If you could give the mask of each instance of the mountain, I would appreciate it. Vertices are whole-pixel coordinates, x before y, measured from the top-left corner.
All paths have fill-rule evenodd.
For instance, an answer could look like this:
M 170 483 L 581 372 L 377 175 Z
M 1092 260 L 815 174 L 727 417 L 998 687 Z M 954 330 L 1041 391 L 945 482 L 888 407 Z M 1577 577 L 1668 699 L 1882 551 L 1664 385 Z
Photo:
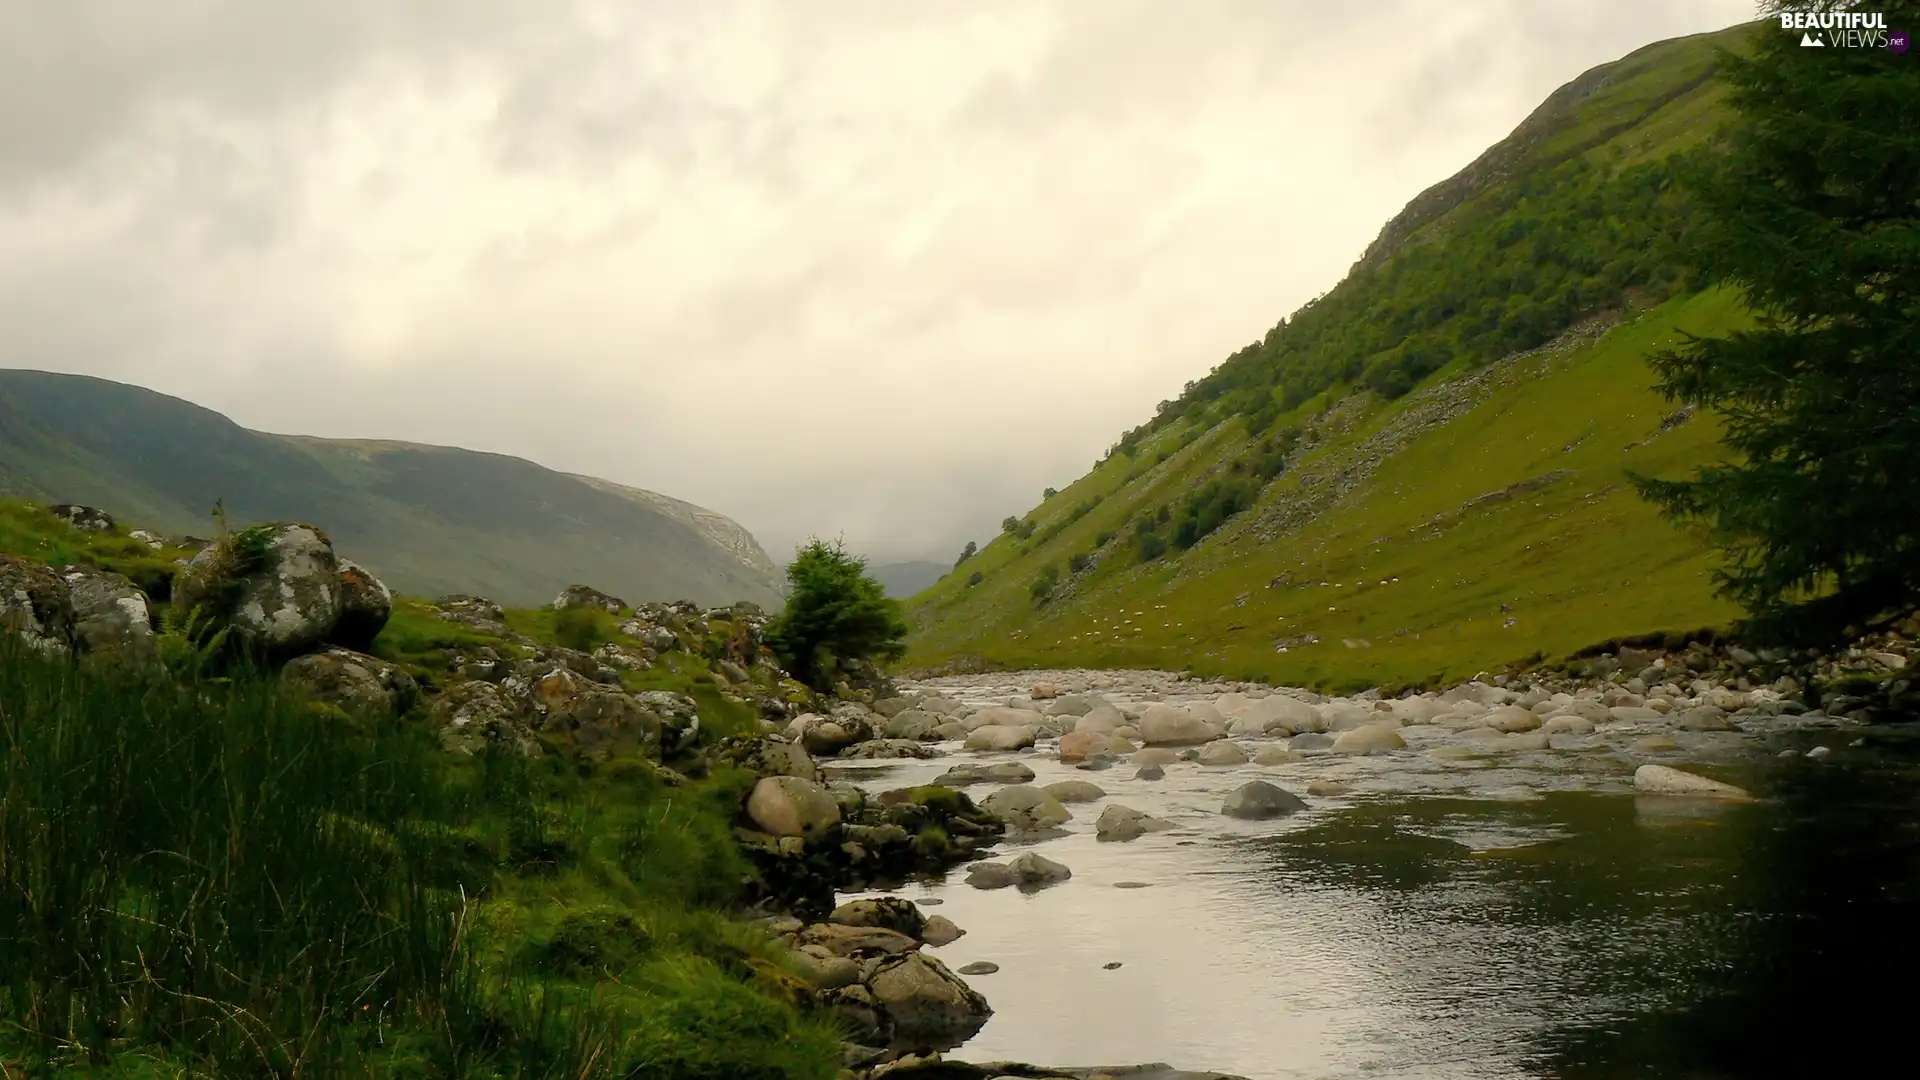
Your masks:
M 471 591 L 520 607 L 544 603 L 569 584 L 586 583 L 631 600 L 687 598 L 713 605 L 745 600 L 772 607 L 782 602 L 778 568 L 746 530 L 720 514 L 669 497 L 595 478 L 564 474 L 515 457 L 406 442 L 325 439 L 253 432 L 210 410 L 142 388 L 94 378 L 23 370 L 0 370 L 0 495 L 98 506 L 134 524 L 166 532 L 204 535 L 217 528 L 208 513 L 219 500 L 232 528 L 263 520 L 292 519 L 322 522 L 343 554 L 365 565 L 397 590 L 422 596 Z
M 868 574 L 883 586 L 888 596 L 901 599 L 909 598 L 930 586 L 951 569 L 949 565 L 932 561 L 918 560 L 872 566 L 868 568 Z
M 1757 29 L 1752 25 L 1652 45 L 1572 80 L 1465 170 L 1423 192 L 1386 225 L 1339 285 L 1267 331 L 1122 438 L 1086 476 L 1043 502 L 967 563 L 910 602 L 910 667 L 1142 666 L 1348 688 L 1432 682 L 1622 636 L 1722 624 L 1735 613 L 1711 591 L 1709 544 L 1664 522 L 1628 488 L 1626 470 L 1675 476 L 1717 452 L 1715 420 L 1675 409 L 1655 394 L 1645 357 L 1685 333 L 1719 332 L 1747 318 L 1735 295 L 1692 292 L 1666 251 L 1687 232 L 1690 210 L 1674 179 L 1689 156 L 1711 153 L 1729 119 L 1715 74 L 1721 49 L 1738 49 Z

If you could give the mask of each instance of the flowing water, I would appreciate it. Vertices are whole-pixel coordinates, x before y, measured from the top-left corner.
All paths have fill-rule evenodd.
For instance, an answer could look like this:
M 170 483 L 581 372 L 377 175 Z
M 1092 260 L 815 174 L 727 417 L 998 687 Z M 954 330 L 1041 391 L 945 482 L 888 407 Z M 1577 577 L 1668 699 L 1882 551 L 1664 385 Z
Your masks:
M 956 921 L 968 935 L 934 953 L 951 967 L 991 960 L 1000 971 L 969 978 L 996 1014 L 955 1057 L 1075 1065 L 1157 1061 L 1255 1078 L 1709 1078 L 1907 1075 L 1920 955 L 1920 738 L 1902 725 L 1863 732 L 1777 730 L 1696 741 L 1691 759 L 1763 796 L 1749 805 L 1634 796 L 1631 758 L 1604 744 L 1465 762 L 1437 761 L 1415 749 L 1359 758 L 1320 757 L 1276 767 L 1170 765 L 1163 781 L 1134 780 L 1132 766 L 1082 772 L 1038 754 L 960 754 L 934 761 L 860 763 L 836 771 L 872 790 L 926 782 L 955 762 L 1019 759 L 1044 783 L 1071 777 L 1099 784 L 1107 798 L 1074 806 L 1067 833 L 1032 848 L 1072 869 L 1072 880 L 1034 892 L 971 889 L 963 874 L 900 891 Z M 1276 822 L 1242 822 L 1219 815 L 1223 796 L 1252 778 L 1302 793 L 1311 780 L 1342 779 L 1352 793 L 1309 800 L 1310 810 Z M 1150 812 L 1179 826 L 1122 844 L 1096 841 L 1092 822 L 1110 802 Z M 1825 760 L 1774 757 L 1780 748 L 1833 744 Z

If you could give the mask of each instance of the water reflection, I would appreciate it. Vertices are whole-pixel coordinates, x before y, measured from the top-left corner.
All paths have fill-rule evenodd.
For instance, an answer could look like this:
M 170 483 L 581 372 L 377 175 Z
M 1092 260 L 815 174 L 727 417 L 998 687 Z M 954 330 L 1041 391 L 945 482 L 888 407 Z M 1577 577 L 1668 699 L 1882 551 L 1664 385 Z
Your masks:
M 1002 971 L 975 979 L 997 1014 L 960 1056 L 1080 1064 L 1153 1059 L 1265 1078 L 1710 1078 L 1847 1075 L 1854 1064 L 1899 1051 L 1913 1002 L 1914 916 L 1920 913 L 1920 777 L 1912 740 L 1883 736 L 1884 744 L 1837 754 L 1826 763 L 1749 761 L 1746 781 L 1770 798 L 1749 806 L 1633 797 L 1608 759 L 1483 769 L 1463 791 L 1458 772 L 1411 756 L 1282 768 L 1265 774 L 1298 791 L 1308 777 L 1344 770 L 1373 791 L 1326 801 L 1288 823 L 1239 823 L 1216 814 L 1223 793 L 1262 771 L 1170 768 L 1166 781 L 1148 784 L 1111 771 L 1093 776 L 1110 798 L 1076 810 L 1068 835 L 1040 848 L 1075 871 L 1073 881 L 1029 896 L 946 885 L 915 886 L 907 894 L 937 896 L 968 935 L 937 953 L 952 966 L 991 959 Z M 1120 802 L 1175 821 L 1181 829 L 1119 845 L 1095 842 L 1090 825 L 1105 802 Z M 872 776 L 874 788 L 919 781 L 940 769 L 921 762 Z M 1031 758 L 1040 783 L 1077 773 Z

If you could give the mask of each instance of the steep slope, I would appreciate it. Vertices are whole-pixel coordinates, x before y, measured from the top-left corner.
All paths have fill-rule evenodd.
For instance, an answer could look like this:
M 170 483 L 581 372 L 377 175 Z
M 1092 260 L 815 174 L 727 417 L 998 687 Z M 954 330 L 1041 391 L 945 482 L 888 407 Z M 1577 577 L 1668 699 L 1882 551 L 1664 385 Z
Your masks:
M 1625 486 L 1625 469 L 1674 473 L 1714 452 L 1712 420 L 1679 416 L 1653 393 L 1645 356 L 1681 333 L 1719 330 L 1743 318 L 1735 297 L 1690 294 L 1663 255 L 1665 240 L 1685 233 L 1688 209 L 1671 188 L 1676 158 L 1709 147 L 1724 123 L 1714 73 L 1718 48 L 1737 48 L 1752 28 L 1659 43 L 1577 78 L 1466 170 L 1422 194 L 1388 225 L 1344 281 L 1167 403 L 1096 466 L 912 602 L 912 665 L 1148 665 L 1347 687 L 1442 678 L 1627 634 L 1696 628 L 1734 614 L 1710 593 L 1708 545 L 1665 524 Z
M 220 500 L 233 526 L 277 518 L 323 521 L 341 549 L 402 591 L 418 594 L 479 591 L 511 605 L 541 604 L 570 583 L 585 582 L 635 601 L 684 597 L 715 604 L 743 600 L 775 605 L 781 597 L 774 566 L 745 530 L 711 511 L 635 489 L 570 476 L 509 456 L 399 442 L 332 440 L 252 432 L 207 409 L 134 386 L 79 376 L 0 370 L 0 494 L 95 505 L 151 528 L 204 534 L 214 527 L 208 512 Z

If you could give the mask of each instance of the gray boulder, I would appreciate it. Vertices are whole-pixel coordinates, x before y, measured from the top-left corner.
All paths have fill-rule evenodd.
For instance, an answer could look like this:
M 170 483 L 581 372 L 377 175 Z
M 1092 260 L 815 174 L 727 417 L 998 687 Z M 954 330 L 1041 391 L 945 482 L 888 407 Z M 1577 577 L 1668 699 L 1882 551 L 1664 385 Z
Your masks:
M 348 712 L 372 716 L 393 717 L 405 713 L 419 698 L 419 685 L 406 671 L 381 659 L 342 648 L 330 648 L 291 660 L 281 671 L 281 681 L 318 701 L 333 705 Z
M 332 643 L 352 650 L 367 651 L 390 619 L 393 607 L 392 594 L 386 585 L 364 568 L 348 560 L 338 560 L 340 593 L 339 616 L 327 639 Z
M 922 939 L 928 920 L 910 900 L 898 897 L 880 897 L 850 901 L 835 908 L 828 917 L 829 922 L 844 926 L 885 928 L 912 938 Z
M 157 652 L 151 614 L 145 594 L 123 575 L 88 567 L 70 566 L 60 572 L 67 588 L 74 622 L 72 640 L 81 653 L 141 663 L 154 659 Z
M 58 504 L 48 508 L 50 513 L 77 530 L 85 532 L 112 533 L 117 527 L 115 520 L 103 510 L 78 504 Z
M 748 798 L 746 809 L 748 816 L 760 831 L 776 837 L 817 838 L 841 822 L 840 806 L 831 793 L 817 783 L 790 776 L 776 776 L 759 779 Z
M 1088 781 L 1073 779 L 1053 782 L 1043 786 L 1042 790 L 1064 804 L 1073 803 L 1091 802 L 1105 797 L 1106 793 L 1102 788 Z
M 1000 818 L 1009 828 L 1019 831 L 1038 831 L 1063 825 L 1073 816 L 1058 800 L 1041 788 L 1028 784 L 1022 784 L 1001 788 L 981 801 L 980 807 Z
M 199 552 L 174 578 L 172 604 L 178 610 L 199 613 L 210 625 L 227 629 L 230 643 L 268 656 L 287 657 L 308 651 L 325 641 L 340 616 L 341 586 L 338 560 L 326 535 L 314 526 L 297 523 L 277 523 L 246 528 Z
M 72 650 L 75 634 L 74 614 L 67 584 L 57 573 L 44 565 L 0 553 L 0 632 L 13 634 L 37 651 L 64 654 Z
M 1250 820 L 1263 820 L 1287 815 L 1307 808 L 1303 799 L 1264 781 L 1252 781 L 1231 792 L 1223 803 L 1221 813 L 1228 816 Z
M 987 1001 L 937 959 L 920 953 L 912 953 L 881 962 L 866 979 L 865 985 L 890 1022 L 892 1036 L 888 1048 L 897 1051 L 937 1051 L 951 1049 L 976 1034 L 993 1013 Z
M 472 755 L 489 746 L 496 746 L 524 756 L 538 755 L 542 752 L 530 729 L 531 708 L 509 695 L 499 686 L 489 682 L 475 680 L 456 684 L 433 700 L 429 713 L 443 747 L 452 752 Z
M 1096 840 L 1122 842 L 1134 839 L 1149 832 L 1161 831 L 1173 828 L 1171 823 L 1126 806 L 1115 804 L 1105 808 L 1096 823 Z
M 564 610 L 572 608 L 597 608 L 614 615 L 630 607 L 625 601 L 588 586 L 575 584 L 565 588 L 550 605 L 553 610 Z
M 1147 707 L 1139 721 L 1140 738 L 1149 746 L 1192 745 L 1208 742 L 1220 736 L 1221 732 L 1201 718 L 1171 706 L 1156 703 Z
M 1071 871 L 1066 866 L 1028 850 L 1007 861 L 1007 868 L 1016 885 L 1027 888 L 1039 888 L 1063 882 L 1071 878 Z

